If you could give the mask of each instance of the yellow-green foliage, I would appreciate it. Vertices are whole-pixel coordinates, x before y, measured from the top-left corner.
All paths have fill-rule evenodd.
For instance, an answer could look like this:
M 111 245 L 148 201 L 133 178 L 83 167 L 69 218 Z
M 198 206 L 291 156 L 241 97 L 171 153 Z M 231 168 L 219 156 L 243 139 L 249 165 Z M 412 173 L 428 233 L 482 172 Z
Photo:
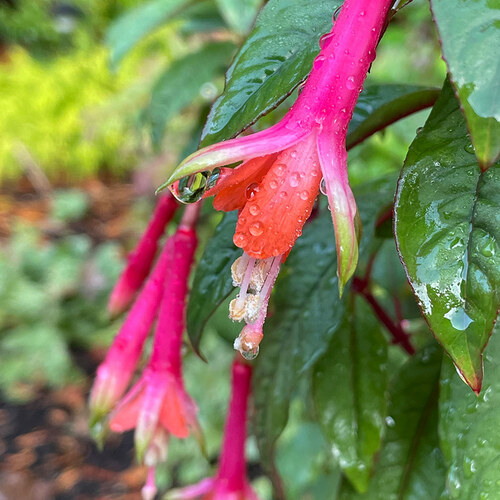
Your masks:
M 110 100 L 130 77 L 120 72 L 119 76 L 110 74 L 107 64 L 107 51 L 101 45 L 83 46 L 68 54 L 43 62 L 34 59 L 25 51 L 17 46 L 10 51 L 10 63 L 0 66 L 0 181 L 20 176 L 28 153 L 50 178 L 57 178 L 63 172 L 75 181 L 88 176 L 103 168 L 119 171 L 131 166 L 133 159 L 132 149 L 135 138 L 130 122 L 131 114 L 109 111 Z

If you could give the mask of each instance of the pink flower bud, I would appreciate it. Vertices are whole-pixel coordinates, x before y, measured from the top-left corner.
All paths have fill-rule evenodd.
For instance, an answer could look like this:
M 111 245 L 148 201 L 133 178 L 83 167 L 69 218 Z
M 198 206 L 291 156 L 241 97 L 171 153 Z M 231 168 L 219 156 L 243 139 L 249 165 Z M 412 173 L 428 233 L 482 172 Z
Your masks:
M 108 305 L 108 309 L 111 314 L 115 315 L 125 310 L 141 286 L 150 271 L 153 261 L 157 251 L 158 241 L 164 232 L 166 226 L 170 221 L 175 213 L 178 205 L 174 198 L 170 195 L 164 195 L 159 200 L 149 223 L 139 242 L 134 250 L 129 254 L 127 264 L 111 294 Z

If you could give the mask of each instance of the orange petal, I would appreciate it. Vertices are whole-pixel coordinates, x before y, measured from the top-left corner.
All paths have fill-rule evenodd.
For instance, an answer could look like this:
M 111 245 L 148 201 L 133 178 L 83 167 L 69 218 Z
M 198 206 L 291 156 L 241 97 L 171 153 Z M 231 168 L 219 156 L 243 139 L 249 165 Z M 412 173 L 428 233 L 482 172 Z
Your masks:
M 165 428 L 176 437 L 181 438 L 185 438 L 189 436 L 189 431 L 184 400 L 188 396 L 182 393 L 180 389 L 173 383 L 172 383 L 166 392 L 160 414 L 160 421 Z
M 226 211 L 230 211 L 242 208 L 247 201 L 247 187 L 253 184 L 258 185 L 262 180 L 269 170 L 276 158 L 278 154 L 273 154 L 262 157 L 254 158 L 245 162 L 239 166 L 235 168 L 228 175 L 224 169 L 222 178 L 215 187 L 205 193 L 205 196 L 209 196 L 216 195 L 213 205 L 216 210 Z
M 112 431 L 117 432 L 123 432 L 135 428 L 137 423 L 138 418 L 143 406 L 144 395 L 144 391 L 142 390 L 137 392 L 137 394 L 130 398 L 125 400 L 111 413 L 109 426 Z
M 288 252 L 302 231 L 302 227 L 310 214 L 319 189 L 321 174 L 316 144 L 316 134 L 312 133 L 300 142 L 279 154 L 276 160 L 261 183 L 259 190 L 252 199 L 248 200 L 239 216 L 234 239 L 234 243 L 252 257 L 262 259 L 282 254 Z

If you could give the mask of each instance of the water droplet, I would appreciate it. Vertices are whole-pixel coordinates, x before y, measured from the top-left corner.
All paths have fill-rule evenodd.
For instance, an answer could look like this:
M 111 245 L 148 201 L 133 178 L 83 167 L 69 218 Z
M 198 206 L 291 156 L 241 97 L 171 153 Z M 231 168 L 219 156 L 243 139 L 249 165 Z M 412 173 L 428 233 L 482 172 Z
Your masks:
M 417 135 L 421 133 L 423 129 L 423 127 L 419 127 L 416 129 L 416 133 Z
M 246 245 L 248 241 L 247 237 L 244 233 L 240 232 L 236 232 L 238 233 L 235 233 L 233 240 L 236 246 L 240 247 L 241 248 Z
M 258 216 L 260 213 L 260 209 L 258 205 L 256 204 L 252 204 L 249 208 L 249 213 L 254 216 Z
M 327 193 L 326 183 L 324 179 L 325 178 L 323 178 L 320 183 L 320 190 L 321 194 L 325 195 L 326 197 Z
M 386 425 L 391 428 L 395 426 L 395 421 L 391 416 L 387 416 L 385 419 Z
M 364 17 L 365 15 L 365 11 L 361 11 L 359 14 L 360 17 Z
M 286 199 L 288 195 L 286 191 L 281 191 L 279 194 L 280 198 L 282 199 Z
M 464 149 L 465 151 L 472 154 L 475 154 L 475 149 L 471 142 L 464 147 Z
M 255 196 L 259 191 L 259 184 L 257 183 L 251 183 L 246 189 L 246 193 L 245 193 L 247 201 L 248 200 L 250 200 L 254 198 Z
M 170 186 L 168 187 L 177 200 L 185 204 L 194 203 L 201 199 L 204 193 L 209 189 L 215 186 L 220 174 L 220 169 L 218 167 L 212 171 L 199 172 L 182 178 L 178 181 Z
M 278 165 L 277 165 L 275 170 L 276 174 L 276 175 L 280 176 L 284 175 L 286 166 L 282 164 Z
M 309 194 L 307 190 L 306 192 L 305 190 L 300 193 L 300 198 L 304 201 L 305 201 L 309 198 Z
M 333 35 L 332 33 L 326 33 L 322 35 L 319 40 L 319 45 L 321 49 L 324 49 L 331 43 Z
M 269 186 L 270 184 L 271 189 L 273 189 L 273 190 L 278 188 L 278 182 L 275 180 L 271 180 Z
M 346 88 L 350 90 L 354 90 L 356 86 L 355 87 L 355 83 L 354 76 L 351 76 L 347 78 L 346 83 Z
M 256 346 L 251 346 L 253 347 L 248 346 L 245 350 L 242 345 L 240 352 L 243 358 L 247 360 L 252 360 L 256 358 L 258 356 L 259 352 L 259 347 L 258 345 Z
M 493 240 L 488 238 L 487 242 L 486 243 L 481 249 L 481 254 L 486 257 L 492 257 L 496 254 L 495 244 Z
M 264 227 L 262 223 L 257 221 L 257 222 L 252 223 L 249 228 L 250 233 L 254 236 L 259 236 L 263 233 L 264 229 Z
M 321 55 L 317 56 L 313 63 L 313 67 L 315 70 L 319 70 L 323 64 L 325 57 L 324 55 L 320 54 Z
M 290 154 L 291 158 L 295 158 L 297 157 L 297 153 L 294 149 Z
M 289 181 L 289 182 L 292 187 L 296 187 L 299 185 L 300 177 L 298 173 L 294 173 L 290 176 Z

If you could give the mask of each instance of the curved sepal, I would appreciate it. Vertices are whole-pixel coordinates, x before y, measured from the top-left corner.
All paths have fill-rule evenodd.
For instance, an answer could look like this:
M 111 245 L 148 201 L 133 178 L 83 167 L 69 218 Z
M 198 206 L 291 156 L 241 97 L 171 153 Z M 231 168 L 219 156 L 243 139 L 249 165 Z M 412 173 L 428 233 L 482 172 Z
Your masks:
M 294 124 L 289 118 L 285 118 L 275 125 L 263 131 L 222 142 L 206 147 L 194 153 L 181 162 L 164 184 L 159 187 L 157 193 L 182 178 L 204 171 L 210 171 L 217 167 L 228 165 L 256 157 L 260 157 L 286 149 L 294 144 L 307 134 L 308 130 L 301 128 L 298 124 Z
M 354 197 L 350 187 L 347 175 L 347 153 L 342 141 L 336 140 L 336 136 L 330 132 L 331 128 L 327 126 L 318 134 L 318 154 L 334 226 L 337 252 L 337 272 L 339 279 L 339 294 L 342 295 L 344 286 L 354 273 L 358 262 L 358 245 L 360 234 L 361 224 Z

